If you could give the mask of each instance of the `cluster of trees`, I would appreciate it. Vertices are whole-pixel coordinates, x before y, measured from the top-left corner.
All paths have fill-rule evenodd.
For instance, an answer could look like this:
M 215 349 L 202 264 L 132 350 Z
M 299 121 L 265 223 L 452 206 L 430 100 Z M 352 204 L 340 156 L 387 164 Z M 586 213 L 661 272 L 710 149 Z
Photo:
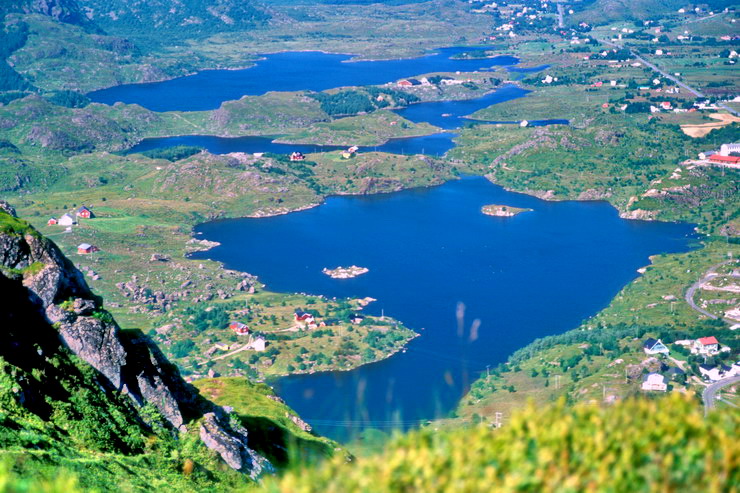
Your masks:
M 312 94 L 310 96 L 320 102 L 321 108 L 323 111 L 332 116 L 347 115 L 352 115 L 360 113 L 366 113 L 374 110 L 375 106 L 371 101 L 367 94 L 353 90 L 349 90 L 332 94 L 328 94 L 323 92 Z
M 45 94 L 44 98 L 48 101 L 56 105 L 71 108 L 81 108 L 87 106 L 91 101 L 87 96 L 75 91 L 65 90 L 61 90 Z
M 191 156 L 199 153 L 203 151 L 201 147 L 180 145 L 172 147 L 154 149 L 141 153 L 144 155 L 153 159 L 165 159 L 174 162 Z
M 385 351 L 391 349 L 404 339 L 403 335 L 397 332 L 391 331 L 382 332 L 377 330 L 370 330 L 368 334 L 364 338 L 364 342 L 374 349 L 381 351 Z
M 377 109 L 393 106 L 405 106 L 420 100 L 416 95 L 388 88 L 368 87 L 361 90 L 346 90 L 331 94 L 323 92 L 310 94 L 310 96 L 319 102 L 323 111 L 332 116 L 345 116 L 371 112 Z
M 209 329 L 222 329 L 227 327 L 231 321 L 229 311 L 236 308 L 233 303 L 222 303 L 207 306 L 195 305 L 187 308 L 184 313 L 188 318 L 189 324 L 199 333 L 203 332 Z

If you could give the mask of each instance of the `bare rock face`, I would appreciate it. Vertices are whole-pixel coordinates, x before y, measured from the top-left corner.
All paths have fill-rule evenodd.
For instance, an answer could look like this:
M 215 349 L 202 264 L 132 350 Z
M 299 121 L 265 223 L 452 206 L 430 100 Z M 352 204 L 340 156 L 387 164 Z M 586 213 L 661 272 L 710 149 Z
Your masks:
M 175 366 L 171 364 L 152 341 L 140 331 L 121 331 L 109 313 L 103 309 L 101 300 L 92 294 L 82 273 L 65 257 L 54 243 L 44 238 L 29 226 L 25 232 L 0 232 L 0 268 L 0 281 L 26 302 L 41 321 L 56 330 L 59 348 L 65 347 L 99 372 L 99 380 L 103 387 L 127 394 L 136 406 L 154 405 L 172 428 L 182 430 L 187 421 L 204 418 L 201 435 L 206 446 L 217 451 L 231 467 L 255 477 L 265 470 L 271 470 L 270 463 L 247 447 L 247 431 L 229 420 L 219 407 L 201 397 L 194 388 L 184 381 Z M 15 211 L 5 203 L 0 203 L 0 217 Z M 51 332 L 51 339 L 55 340 L 55 333 Z
M 117 336 L 117 327 L 92 317 L 78 317 L 72 322 L 62 322 L 59 332 L 60 338 L 71 351 L 91 365 L 103 375 L 116 390 L 121 390 L 123 384 L 121 370 L 126 360 L 126 352 Z
M 228 465 L 236 470 L 248 472 L 254 479 L 264 471 L 271 471 L 272 468 L 268 462 L 246 446 L 247 442 L 247 430 L 240 426 L 223 414 L 219 416 L 212 412 L 204 415 L 200 430 L 200 437 L 207 447 L 217 452 Z
M 17 217 L 16 211 L 14 207 L 11 206 L 8 202 L 4 200 L 0 200 L 0 210 L 4 211 L 13 217 Z

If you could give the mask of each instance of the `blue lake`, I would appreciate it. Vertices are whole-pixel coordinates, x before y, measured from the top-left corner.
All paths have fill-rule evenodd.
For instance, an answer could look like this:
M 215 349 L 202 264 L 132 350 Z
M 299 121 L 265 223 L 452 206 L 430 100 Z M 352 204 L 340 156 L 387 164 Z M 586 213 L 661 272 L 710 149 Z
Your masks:
M 320 433 L 344 441 L 364 428 L 410 427 L 424 420 L 447 415 L 486 366 L 503 362 L 510 353 L 539 337 L 565 332 L 606 306 L 621 288 L 638 276 L 636 269 L 647 264 L 650 254 L 688 251 L 694 239 L 692 225 L 624 220 L 605 202 L 548 202 L 502 189 L 481 178 L 466 178 L 437 187 L 411 190 L 389 195 L 329 198 L 324 205 L 310 210 L 272 218 L 223 220 L 197 226 L 200 237 L 220 242 L 221 246 L 194 256 L 222 261 L 227 267 L 257 274 L 272 291 L 319 293 L 331 297 L 372 297 L 378 299 L 365 311 L 395 317 L 420 333 L 405 352 L 353 371 L 293 376 L 274 381 L 277 393 Z M 321 273 L 322 268 L 353 264 L 370 268 L 369 273 L 351 280 L 334 280 Z M 491 202 L 535 209 L 512 218 L 495 218 L 481 214 L 480 207 Z M 471 326 L 480 323 L 476 338 L 471 338 Z
M 111 104 L 116 102 L 135 103 L 155 111 L 167 111 L 174 110 L 191 111 L 216 109 L 225 101 L 238 99 L 245 95 L 260 95 L 270 91 L 296 91 L 311 90 L 318 91 L 339 87 L 382 84 L 404 78 L 432 72 L 484 71 L 517 64 L 519 59 L 508 56 L 474 60 L 451 59 L 451 55 L 470 49 L 464 47 L 440 48 L 434 54 L 408 59 L 348 62 L 352 55 L 330 54 L 318 52 L 288 52 L 266 55 L 252 67 L 240 70 L 208 70 L 192 75 L 161 82 L 121 85 L 89 93 L 88 97 L 97 102 Z

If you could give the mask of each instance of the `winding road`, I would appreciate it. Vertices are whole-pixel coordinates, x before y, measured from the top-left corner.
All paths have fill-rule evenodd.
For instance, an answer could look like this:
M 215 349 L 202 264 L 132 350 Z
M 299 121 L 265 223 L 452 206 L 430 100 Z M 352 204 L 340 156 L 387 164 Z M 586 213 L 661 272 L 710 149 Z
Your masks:
M 702 398 L 705 408 L 705 415 L 715 405 L 716 393 L 724 387 L 738 383 L 740 383 L 740 375 L 736 375 L 731 377 L 720 380 L 708 386 L 702 393 Z
M 664 77 L 672 81 L 677 85 L 693 94 L 697 97 L 705 98 L 706 96 L 700 91 L 693 88 L 676 77 L 669 74 L 651 62 L 642 57 L 629 48 L 607 40 L 597 38 L 598 41 L 607 45 L 620 49 L 627 49 L 634 58 L 646 66 L 659 73 Z M 726 110 L 736 116 L 740 116 L 740 113 L 732 108 L 717 101 L 716 106 Z
M 720 317 L 705 310 L 697 305 L 694 300 L 694 296 L 696 291 L 701 288 L 703 284 L 717 275 L 716 271 L 719 267 L 736 262 L 736 259 L 730 259 L 717 264 L 709 268 L 705 273 L 703 277 L 690 286 L 686 292 L 685 297 L 686 302 L 696 311 L 712 319 L 716 319 Z

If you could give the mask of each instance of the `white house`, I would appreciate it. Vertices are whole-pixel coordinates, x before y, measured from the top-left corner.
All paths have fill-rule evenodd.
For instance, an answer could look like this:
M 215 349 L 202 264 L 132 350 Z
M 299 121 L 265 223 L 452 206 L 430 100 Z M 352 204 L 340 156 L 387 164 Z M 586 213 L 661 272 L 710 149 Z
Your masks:
M 60 217 L 58 221 L 58 224 L 64 226 L 70 226 L 75 224 L 75 220 L 70 214 L 66 213 Z
M 732 153 L 736 153 L 740 152 L 740 143 L 732 143 L 728 144 L 721 144 L 719 154 L 722 156 L 728 156 Z
M 655 391 L 666 392 L 667 388 L 667 384 L 665 383 L 665 379 L 662 374 L 656 373 L 648 373 L 645 377 L 643 382 L 641 386 L 642 390 L 647 391 Z
M 692 349 L 692 353 L 696 354 L 709 355 L 716 355 L 719 351 L 719 343 L 715 336 L 709 336 L 711 337 L 706 337 L 695 340 Z
M 253 349 L 258 352 L 260 352 L 265 351 L 266 345 L 266 341 L 264 337 L 260 336 L 258 336 L 253 340 L 251 344 L 252 348 Z
M 669 349 L 663 344 L 661 340 L 657 340 L 652 338 L 648 338 L 643 345 L 644 352 L 649 355 L 662 354 L 669 354 Z

